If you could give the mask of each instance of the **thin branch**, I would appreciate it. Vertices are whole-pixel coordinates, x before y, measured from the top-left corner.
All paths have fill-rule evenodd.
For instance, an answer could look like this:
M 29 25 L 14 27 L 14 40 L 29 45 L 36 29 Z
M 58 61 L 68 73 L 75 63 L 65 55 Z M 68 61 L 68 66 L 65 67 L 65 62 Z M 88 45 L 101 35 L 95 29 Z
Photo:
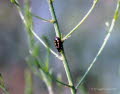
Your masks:
M 58 55 L 47 46 L 39 37 L 34 31 L 30 29 L 33 34 L 45 47 L 51 51 L 51 53 L 53 53 L 57 58 L 58 56 L 60 60 L 61 59 Z M 46 73 L 48 75 L 54 80 L 59 83 L 63 85 L 71 88 L 72 86 L 66 84 L 54 78 L 53 77 L 52 75 L 47 72 L 43 69 L 42 70 L 42 71 Z M 23 15 L 19 6 L 16 6 L 20 15 L 21 19 L 22 19 L 24 24 L 26 25 L 26 21 Z M 30 54 L 32 54 L 31 50 L 30 52 L 29 50 Z M 41 67 L 39 68 L 41 69 Z M 38 67 L 39 67 L 39 66 L 38 65 Z
M 61 57 L 50 48 L 51 47 L 48 47 L 42 39 L 30 28 L 30 29 L 32 33 L 44 46 L 44 47 L 48 49 L 49 48 L 50 52 L 54 55 L 61 60 Z M 16 6 L 18 10 L 20 16 L 22 20 L 26 27 L 27 24 L 25 19 L 23 15 L 20 7 L 18 6 Z
M 117 4 L 117 8 L 116 8 L 114 16 L 112 20 L 111 25 L 106 36 L 105 35 L 104 41 L 97 54 L 90 65 L 85 73 L 79 82 L 76 87 L 77 90 L 78 88 L 81 84 L 91 69 L 100 55 L 102 52 L 104 48 L 110 37 L 112 31 L 114 27 L 115 23 L 118 18 L 118 16 L 120 8 L 120 0 L 119 0 Z
M 56 79 L 57 78 L 53 78 L 55 77 L 41 67 L 38 67 L 41 65 L 37 66 L 39 70 L 40 69 L 41 70 L 54 81 L 55 81 L 60 84 L 67 87 L 71 88 L 73 87 L 69 85 Z
M 33 35 L 45 46 L 45 48 L 49 49 L 51 53 L 55 55 L 57 58 L 61 60 L 61 57 L 55 52 L 51 49 L 50 50 L 50 46 L 49 48 L 42 39 L 33 31 L 32 30 Z
M 67 87 L 71 88 L 73 87 L 69 85 L 56 79 L 57 78 L 53 78 L 55 77 L 43 68 L 41 67 L 40 63 L 36 62 L 36 65 L 38 69 L 42 71 L 53 80 L 62 85 Z M 29 50 L 30 55 L 31 55 L 36 59 L 34 60 L 39 61 L 37 57 L 34 56 L 31 50 Z
M 70 85 L 72 86 L 71 91 L 72 94 L 76 94 L 76 90 L 74 86 L 72 77 L 69 66 L 68 62 L 65 55 L 64 51 L 63 51 L 61 52 L 60 52 L 62 56 L 63 60 L 63 63 L 67 77 L 69 84 Z
M 71 31 L 62 39 L 63 41 L 69 38 L 73 32 L 77 30 L 80 26 L 88 17 L 92 11 L 95 7 L 98 1 L 99 0 L 94 0 L 92 6 L 85 16 L 83 18 Z
M 67 87 L 71 88 L 73 87 L 69 85 L 56 79 L 55 77 L 54 79 L 54 76 L 50 74 L 50 73 L 46 71 L 42 68 L 38 68 L 41 70 L 46 74 L 53 80 L 62 85 Z
M 43 80 L 47 87 L 49 94 L 54 94 L 52 86 L 52 83 L 51 78 L 48 77 L 48 75 L 46 75 L 46 73 L 41 70 L 38 71 L 42 74 L 41 75 Z
M 37 67 L 49 76 L 54 80 L 60 84 L 70 88 L 72 88 L 72 86 L 68 85 L 63 82 L 60 81 L 56 79 L 50 74 L 43 69 L 38 63 L 37 66 Z M 52 53 L 61 60 L 61 57 L 59 56 L 45 44 L 39 36 L 30 28 L 30 29 L 33 34 L 45 47 L 50 50 L 51 54 Z M 17 4 L 16 6 L 17 8 L 20 16 L 22 20 L 26 27 L 26 23 L 27 24 L 25 19 L 22 13 L 21 9 Z M 32 51 L 30 49 L 29 53 L 32 55 Z
M 0 89 L 2 89 L 3 90 L 5 94 L 9 94 L 9 92 L 5 89 L 7 88 L 5 88 L 0 85 Z
M 51 86 L 48 86 L 48 88 L 49 94 L 54 94 L 53 89 Z
M 33 94 L 33 79 L 31 71 L 30 72 L 27 68 L 24 73 L 25 78 L 24 76 L 25 82 L 25 87 L 24 94 Z
M 54 23 L 54 20 L 48 20 L 36 15 L 32 13 L 32 16 L 41 20 L 45 22 Z
M 66 56 L 65 55 L 64 50 L 59 53 L 61 54 L 64 67 L 67 77 L 70 87 L 71 86 L 73 87 L 69 89 L 71 89 L 71 93 L 74 94 L 76 94 L 76 90 L 75 90 L 73 82 L 72 77 L 69 66 L 67 60 Z M 61 34 L 58 23 L 57 19 L 54 8 L 53 4 L 53 0 L 48 0 L 49 9 L 53 20 L 55 20 L 54 24 L 53 22 L 55 31 L 57 38 L 58 36 L 61 40 Z
M 54 24 L 53 22 L 55 31 L 57 37 L 61 38 L 61 35 L 60 30 L 58 24 L 58 23 L 55 12 L 53 4 L 53 0 L 47 0 L 49 5 L 49 9 L 53 20 L 54 20 Z

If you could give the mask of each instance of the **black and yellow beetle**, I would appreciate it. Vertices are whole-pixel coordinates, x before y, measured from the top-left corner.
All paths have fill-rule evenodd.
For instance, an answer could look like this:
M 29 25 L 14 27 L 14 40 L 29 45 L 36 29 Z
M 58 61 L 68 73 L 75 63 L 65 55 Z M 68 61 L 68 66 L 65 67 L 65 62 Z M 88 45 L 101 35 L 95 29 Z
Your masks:
M 63 43 L 59 37 L 55 37 L 54 41 L 56 49 L 59 51 L 57 52 L 61 52 L 63 49 Z

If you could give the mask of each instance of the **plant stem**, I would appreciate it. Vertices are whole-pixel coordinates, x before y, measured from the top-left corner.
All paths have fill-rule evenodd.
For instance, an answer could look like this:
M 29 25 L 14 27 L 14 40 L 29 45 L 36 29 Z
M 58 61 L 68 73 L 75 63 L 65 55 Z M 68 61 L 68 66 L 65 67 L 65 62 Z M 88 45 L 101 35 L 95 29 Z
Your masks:
M 60 56 L 56 53 L 49 47 L 47 46 L 43 40 L 31 29 L 33 28 L 30 28 L 32 34 L 43 44 L 46 49 L 48 49 L 49 48 L 50 52 L 54 55 L 59 59 L 61 60 Z M 16 6 L 18 10 L 20 16 L 22 20 L 26 27 L 27 24 L 23 14 L 22 13 L 21 8 L 18 6 Z
M 71 31 L 62 39 L 63 41 L 69 38 L 73 32 L 77 30 L 80 26 L 87 18 L 95 7 L 96 3 L 97 5 L 98 0 L 94 0 L 92 6 L 85 16 L 83 18 Z
M 48 86 L 48 88 L 49 94 L 55 94 L 53 92 L 53 88 L 50 86 Z
M 29 51 L 30 55 L 31 55 L 35 58 L 36 62 L 36 66 L 39 70 L 44 72 L 45 74 L 51 78 L 51 80 L 55 81 L 60 84 L 67 87 L 71 88 L 73 87 L 65 83 L 58 80 L 59 79 L 53 78 L 55 77 L 43 68 L 41 66 L 39 62 L 38 64 L 39 61 L 37 57 L 33 56 L 32 51 Z
M 42 40 L 42 39 L 33 31 L 33 29 L 31 28 L 29 30 L 31 30 L 32 33 L 33 33 L 34 36 L 45 46 L 45 48 L 47 48 L 48 49 L 48 47 L 51 53 L 52 53 L 61 60 L 61 57 L 57 55 L 53 50 L 50 49 Z M 46 72 L 47 71 L 41 70 L 48 74 L 51 78 L 57 82 L 65 86 L 69 87 L 70 88 L 72 89 L 71 91 L 75 91 L 75 89 L 73 88 L 73 84 L 71 85 L 66 84 L 52 77 L 54 77 Z M 17 9 L 18 9 L 18 11 L 21 18 L 26 27 L 27 26 L 27 23 L 25 19 L 20 7 L 18 5 L 16 5 Z M 61 37 L 60 32 L 59 32 L 59 27 L 58 26 L 57 20 L 55 20 L 55 22 L 54 22 L 55 31 L 57 31 L 56 34 L 58 37 Z M 69 71 L 69 73 L 67 73 L 69 75 L 69 80 L 71 80 L 71 81 L 69 81 L 70 82 L 70 84 L 72 83 L 72 80 L 71 80 L 71 74 L 70 73 L 68 64 L 65 64 L 65 66 L 67 69 L 65 69 L 65 70 Z M 65 59 L 63 60 L 66 63 L 67 61 L 64 54 L 62 53 L 61 54 L 63 54 L 63 58 Z M 56 19 L 56 16 L 54 16 L 55 18 Z M 72 93 L 72 94 L 75 94 L 75 93 Z M 30 53 L 31 53 L 31 50 Z M 53 6 L 53 5 L 52 5 Z M 53 10 L 52 10 L 53 11 Z M 53 13 L 54 14 L 54 13 Z M 59 34 L 58 33 L 59 33 Z M 65 60 L 65 61 L 64 60 Z M 74 89 L 74 90 L 73 89 Z
M 47 76 L 45 72 L 42 71 L 44 70 L 40 70 L 40 72 L 42 76 L 43 80 L 47 87 L 49 92 L 49 94 L 54 94 L 53 91 L 52 86 L 52 82 L 49 80 L 52 80 L 48 78 L 48 74 Z
M 112 20 L 111 25 L 106 36 L 105 37 L 101 47 L 100 48 L 98 52 L 92 62 L 83 76 L 77 85 L 76 88 L 77 89 L 81 84 L 91 69 L 100 55 L 102 52 L 105 46 L 109 39 L 114 26 L 116 21 L 118 18 L 118 16 L 120 8 L 120 0 L 119 0 L 117 4 L 117 7 L 115 11 L 114 16 Z
M 54 76 L 42 68 L 39 68 L 39 65 L 38 68 L 38 69 L 42 71 L 48 76 L 52 79 L 51 80 L 55 81 L 60 84 L 67 87 L 71 88 L 73 87 L 67 84 L 65 84 L 65 83 L 60 81 L 55 78 L 54 77 Z
M 47 48 L 49 48 L 50 52 L 54 55 L 59 59 L 61 60 L 61 57 L 49 47 L 48 47 L 42 39 L 33 31 L 32 30 L 33 35 L 45 46 L 45 48 L 49 49 Z
M 66 73 L 68 80 L 70 86 L 72 86 L 71 91 L 72 94 L 76 94 L 76 90 L 75 90 L 72 78 L 69 66 L 65 55 L 64 51 L 62 51 L 61 54 L 63 58 L 63 63 Z
M 5 89 L 7 88 L 5 88 L 0 85 L 0 89 L 2 89 L 3 90 L 5 94 L 11 94 Z
M 54 23 L 54 20 L 48 20 L 39 16 L 38 16 L 34 14 L 32 14 L 32 16 L 37 18 L 45 22 Z
M 61 38 L 61 35 L 60 30 L 58 24 L 58 23 L 54 9 L 53 2 L 53 0 L 48 0 L 49 8 L 52 18 L 53 21 L 54 19 L 54 24 L 53 22 L 55 31 L 57 37 Z
M 25 89 L 24 94 L 33 94 L 33 79 L 31 71 L 30 71 L 27 69 L 26 68 L 24 75 L 25 73 Z
M 65 55 L 64 50 L 60 52 L 61 54 L 63 63 L 67 77 L 68 81 L 70 86 L 72 86 L 71 91 L 72 94 L 76 94 L 76 90 L 75 90 L 72 78 L 69 66 Z M 52 18 L 55 22 L 53 23 L 54 25 L 55 30 L 56 34 L 56 36 L 60 38 L 61 40 L 61 34 L 58 23 L 54 9 L 53 2 L 53 0 L 48 0 L 49 8 Z

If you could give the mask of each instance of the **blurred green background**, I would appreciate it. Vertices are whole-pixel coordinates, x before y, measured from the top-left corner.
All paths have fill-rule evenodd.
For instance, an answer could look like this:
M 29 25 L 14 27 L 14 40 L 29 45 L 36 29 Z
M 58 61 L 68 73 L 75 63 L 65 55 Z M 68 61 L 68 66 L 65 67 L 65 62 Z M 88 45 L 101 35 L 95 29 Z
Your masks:
M 0 72 L 3 74 L 7 87 L 12 94 L 23 94 L 24 88 L 24 70 L 27 66 L 25 59 L 28 55 L 28 48 L 29 43 L 28 37 L 18 13 L 16 9 L 13 4 L 11 4 L 9 0 L 0 0 Z M 87 20 L 83 23 L 79 29 L 75 31 L 69 39 L 65 41 L 64 45 L 65 51 L 71 70 L 75 85 L 76 85 L 78 81 L 82 76 L 95 56 L 99 49 L 103 41 L 108 29 L 105 24 L 107 22 L 111 22 L 117 2 L 117 0 L 99 0 L 97 5 Z M 120 92 L 120 43 L 119 45 L 120 37 L 120 31 L 119 33 L 120 25 L 120 17 L 117 21 L 111 36 L 103 52 L 90 72 L 83 84 L 84 88 L 85 88 L 86 94 L 119 94 Z M 80 20 L 81 20 L 90 8 L 92 4 L 93 0 L 55 0 L 54 4 L 56 13 L 60 27 L 60 29 L 64 37 Z M 57 52 L 54 46 L 54 42 L 53 42 L 55 35 L 54 29 L 52 24 L 44 22 L 36 18 L 33 18 L 34 24 L 34 30 L 40 37 L 45 36 L 48 38 L 51 45 L 51 48 Z M 32 13 L 39 16 L 47 19 L 51 18 L 48 5 L 46 0 L 31 0 Z M 51 53 L 50 58 L 50 66 L 54 75 L 57 76 L 58 74 L 61 75 L 64 82 L 68 82 L 66 76 L 62 63 L 55 57 Z M 36 76 L 34 76 L 34 94 L 49 94 L 46 87 L 42 80 L 41 80 Z M 55 94 L 71 94 L 68 88 L 57 87 L 54 83 L 54 88 Z M 40 57 L 44 62 L 45 60 L 44 56 L 46 55 L 45 49 L 41 43 L 40 44 L 37 39 L 36 38 L 36 42 L 40 45 Z M 19 0 L 22 7 L 23 5 L 23 0 Z M 80 90 L 82 94 L 82 90 Z

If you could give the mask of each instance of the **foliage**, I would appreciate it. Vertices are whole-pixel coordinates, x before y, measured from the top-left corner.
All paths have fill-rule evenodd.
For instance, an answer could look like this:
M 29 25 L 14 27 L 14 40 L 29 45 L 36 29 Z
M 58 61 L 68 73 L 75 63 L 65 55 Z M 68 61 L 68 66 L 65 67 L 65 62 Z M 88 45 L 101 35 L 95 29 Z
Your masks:
M 52 0 L 48 0 L 49 9 L 51 14 L 52 20 L 47 20 L 36 15 L 32 14 L 30 7 L 30 2 L 27 0 L 25 0 L 25 4 L 24 13 L 26 14 L 23 14 L 18 2 L 19 1 L 13 0 L 10 1 L 15 4 L 22 19 L 27 31 L 28 31 L 28 34 L 30 42 L 30 57 L 28 57 L 28 64 L 35 74 L 37 71 L 37 75 L 41 76 L 40 77 L 45 83 L 48 88 L 50 94 L 53 94 L 52 86 L 52 82 L 53 80 L 61 84 L 70 88 L 72 94 L 76 94 L 79 87 L 88 74 L 91 69 L 95 63 L 98 58 L 101 54 L 105 46 L 108 41 L 115 24 L 115 23 L 119 16 L 120 4 L 120 0 L 118 0 L 117 7 L 114 14 L 111 24 L 111 25 L 108 30 L 108 32 L 105 37 L 103 43 L 100 48 L 98 52 L 90 65 L 83 76 L 80 80 L 76 86 L 74 85 L 69 66 L 66 56 L 65 57 L 64 46 L 63 49 L 58 54 L 51 49 L 47 37 L 44 37 L 44 42 L 34 31 L 33 26 L 33 22 L 32 18 L 33 16 L 38 18 L 44 21 L 52 23 L 54 26 L 55 31 L 56 35 L 56 37 L 59 37 L 62 42 L 63 42 L 68 39 L 71 35 L 71 34 L 75 32 L 87 18 L 95 7 L 98 2 L 98 0 L 93 0 L 93 3 L 91 8 L 90 9 L 80 22 L 65 36 L 63 38 L 60 30 L 59 27 L 59 26 L 53 4 L 55 2 Z M 50 73 L 49 62 L 49 58 L 50 52 L 55 55 L 58 59 L 62 60 L 64 67 L 68 80 L 68 84 L 66 84 L 53 77 L 54 76 Z M 34 35 L 45 47 L 47 52 L 46 56 L 46 60 L 44 63 L 43 61 L 39 59 L 39 51 L 40 47 L 37 43 L 37 46 L 34 39 Z M 28 78 L 30 78 L 29 76 L 31 75 L 28 75 Z M 60 57 L 59 55 L 60 53 Z M 32 79 L 28 79 L 30 80 Z M 32 94 L 31 92 L 30 94 Z

